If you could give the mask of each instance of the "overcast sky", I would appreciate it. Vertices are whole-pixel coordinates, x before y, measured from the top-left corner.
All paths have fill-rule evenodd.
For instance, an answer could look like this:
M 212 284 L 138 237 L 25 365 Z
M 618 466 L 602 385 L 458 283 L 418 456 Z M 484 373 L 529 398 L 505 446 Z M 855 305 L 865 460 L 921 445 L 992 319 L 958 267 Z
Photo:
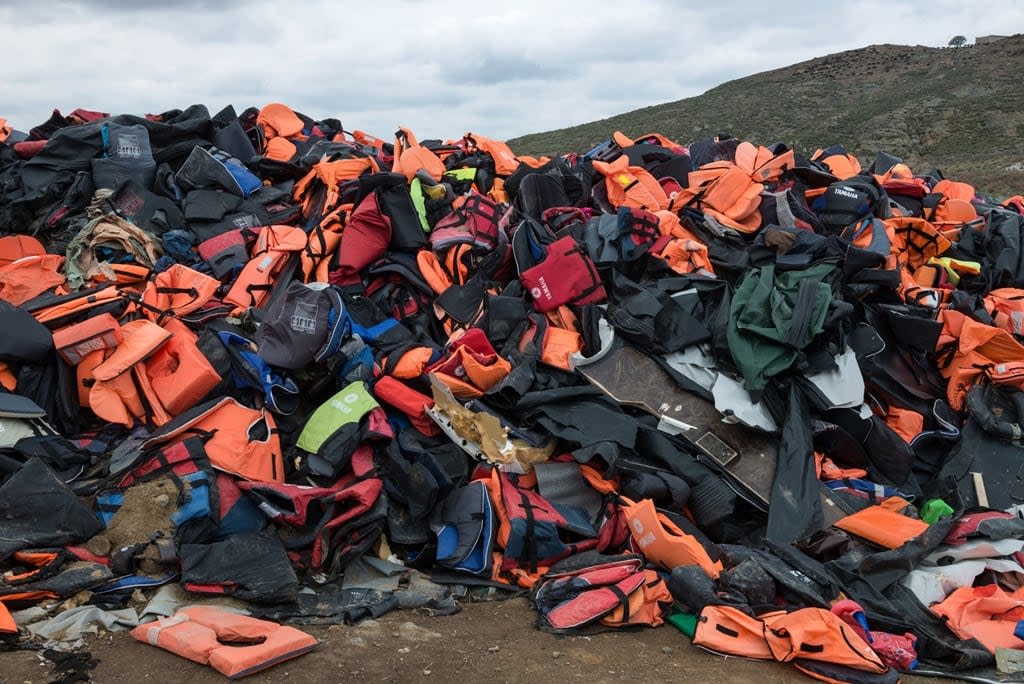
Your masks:
M 832 2 L 714 0 L 700 3 L 665 0 L 516 0 L 511 2 L 402 0 L 88 0 L 80 2 L 0 0 L 0 41 L 5 57 L 0 83 L 0 114 L 22 131 L 44 121 L 55 106 L 65 113 L 79 107 L 114 113 L 146 114 L 202 102 L 214 113 L 228 103 L 239 109 L 279 101 L 315 118 L 338 117 L 349 131 L 357 128 L 389 139 L 398 124 L 412 128 L 419 137 L 458 137 L 468 131 L 503 138 L 586 122 L 641 107 L 697 95 L 725 81 L 835 52 L 881 43 L 945 46 L 952 36 L 1024 33 L 1024 2 L 1013 0 L 987 2 L 875 0 Z

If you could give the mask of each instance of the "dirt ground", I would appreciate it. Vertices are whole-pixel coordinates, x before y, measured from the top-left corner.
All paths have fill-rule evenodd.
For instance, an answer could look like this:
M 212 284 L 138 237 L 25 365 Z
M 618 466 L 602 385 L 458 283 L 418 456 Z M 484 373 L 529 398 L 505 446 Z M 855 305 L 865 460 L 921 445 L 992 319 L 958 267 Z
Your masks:
M 716 684 L 813 682 L 786 665 L 717 656 L 691 645 L 687 637 L 669 625 L 637 632 L 600 634 L 590 637 L 560 637 L 533 629 L 534 613 L 525 599 L 518 598 L 502 602 L 470 604 L 456 616 L 430 618 L 414 612 L 393 612 L 376 621 L 353 626 L 311 627 L 303 628 L 323 641 L 316 651 L 245 679 L 252 684 L 277 682 L 320 683 L 359 681 L 389 683 L 418 681 L 511 683 L 572 682 L 603 684 L 627 680 L 653 682 L 712 682 Z M 90 638 L 86 647 L 98 662 L 91 675 L 97 683 L 173 682 L 187 684 L 228 681 L 210 669 L 133 640 L 126 632 Z M 42 684 L 54 680 L 48 663 L 42 664 L 36 653 L 21 651 L 0 655 L 0 681 L 4 684 Z M 949 681 L 905 676 L 906 684 Z

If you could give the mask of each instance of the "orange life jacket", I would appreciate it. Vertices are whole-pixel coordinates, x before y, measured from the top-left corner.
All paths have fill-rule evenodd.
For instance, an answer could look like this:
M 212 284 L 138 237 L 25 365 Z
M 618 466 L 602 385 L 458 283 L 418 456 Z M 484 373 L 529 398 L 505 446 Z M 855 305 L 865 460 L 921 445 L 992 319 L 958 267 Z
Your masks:
M 157 398 L 169 415 L 177 416 L 201 402 L 222 381 L 220 376 L 197 345 L 197 337 L 187 326 L 176 319 L 170 319 L 164 325 L 165 329 L 172 331 L 174 335 L 145 362 L 145 369 Z
M 0 298 L 18 306 L 56 287 L 64 285 L 67 280 L 60 271 L 65 257 L 58 255 L 44 254 L 23 256 L 15 261 L 0 265 Z
M 495 174 L 500 177 L 506 177 L 512 175 L 519 166 L 519 161 L 505 142 L 496 140 L 472 133 L 466 133 L 463 138 L 470 150 L 477 149 L 487 154 L 494 160 L 495 168 Z
M 647 559 L 670 571 L 681 565 L 698 565 L 713 579 L 717 579 L 723 568 L 721 561 L 713 561 L 706 550 L 696 538 L 682 531 L 668 518 L 656 510 L 652 500 L 646 499 L 634 502 L 624 498 L 623 510 L 634 542 Z
M 13 618 L 3 602 L 0 602 L 0 634 L 15 634 L 19 631 Z
M 642 167 L 629 165 L 629 158 L 624 155 L 611 162 L 593 161 L 593 167 L 604 176 L 608 200 L 613 207 L 618 208 L 623 206 L 654 211 L 669 209 L 669 199 L 658 180 Z
M 276 137 L 288 138 L 298 136 L 302 133 L 304 126 L 302 119 L 296 115 L 294 111 L 286 105 L 281 103 L 270 103 L 262 108 L 256 118 L 256 124 L 262 128 L 266 140 Z
M 184 316 L 199 309 L 211 299 L 220 285 L 218 280 L 181 264 L 176 264 L 156 275 L 146 286 L 142 295 L 142 302 L 148 306 L 142 308 L 145 314 L 158 322 L 165 316 L 178 317 Z
M 862 169 L 858 159 L 854 155 L 848 154 L 835 154 L 824 156 L 823 150 L 818 149 L 812 156 L 812 160 L 822 162 L 837 179 L 843 180 L 860 174 Z
M 143 422 L 158 426 L 167 422 L 171 419 L 158 399 L 142 364 L 170 339 L 172 334 L 149 320 L 141 319 L 121 325 L 122 342 L 115 348 L 107 352 L 104 360 L 92 369 L 92 376 L 95 381 L 89 392 L 89 404 L 94 413 L 102 419 L 131 428 L 137 419 Z
M 666 607 L 671 605 L 674 600 L 664 581 L 655 569 L 644 569 L 644 581 L 639 590 L 632 593 L 627 597 L 626 605 L 619 605 L 600 620 L 602 625 L 614 627 L 630 627 L 640 625 L 652 627 L 657 627 L 664 623 L 663 613 Z
M 968 390 L 980 379 L 986 375 L 986 370 L 1001 364 L 1013 364 L 1024 358 L 1024 346 L 1004 329 L 986 325 L 957 311 L 945 310 L 940 313 L 943 328 L 936 346 L 940 363 L 940 373 L 948 379 L 947 398 L 954 410 L 961 410 Z
M 901 548 L 907 541 L 918 536 L 928 529 L 927 523 L 898 513 L 909 504 L 897 495 L 884 500 L 877 505 L 869 506 L 855 513 L 846 516 L 833 524 L 838 528 L 889 549 Z
M 259 308 L 268 296 L 275 280 L 293 253 L 303 250 L 307 243 L 307 236 L 300 228 L 284 225 L 265 226 L 260 232 L 253 249 L 252 258 L 244 267 L 224 299 L 225 303 L 234 305 L 238 311 L 251 307 Z
M 41 256 L 47 253 L 44 247 L 36 238 L 30 236 L 14 234 L 0 237 L 0 267 L 27 256 Z
M 809 607 L 790 612 L 778 612 L 760 616 L 766 627 L 764 636 L 774 659 L 780 662 L 790 662 L 796 659 L 805 659 L 841 665 L 862 671 L 884 674 L 888 668 L 866 642 L 848 625 L 841 618 L 830 611 L 822 608 Z
M 70 365 L 77 365 L 90 353 L 95 351 L 113 349 L 123 340 L 120 324 L 108 313 L 103 313 L 98 315 L 90 317 L 79 323 L 63 327 L 55 331 L 53 335 L 54 346 L 65 361 Z
M 575 329 L 571 330 L 557 325 L 549 325 L 545 331 L 541 346 L 540 362 L 569 371 L 573 370 L 570 358 L 574 353 L 581 352 L 583 348 L 583 338 Z
M 10 392 L 15 392 L 17 385 L 17 377 L 11 370 L 6 362 L 0 362 L 0 386 Z
M 111 304 L 119 299 L 124 300 L 126 296 L 111 286 L 101 286 L 88 291 L 84 291 L 75 296 L 62 299 L 51 305 L 34 308 L 30 311 L 35 319 L 51 328 L 60 326 L 60 321 L 65 319 L 78 317 L 95 308 Z M 134 308 L 130 304 L 124 313 L 128 313 Z
M 346 216 L 351 207 L 347 204 L 335 209 L 328 214 L 309 232 L 306 245 L 300 254 L 301 266 L 304 282 L 328 282 L 330 261 L 340 244 Z
M 1014 335 L 1024 336 L 1024 289 L 1010 288 L 999 288 L 991 290 L 983 299 L 985 309 L 993 319 L 996 326 Z
M 298 149 L 294 143 L 286 138 L 282 137 L 275 137 L 267 139 L 264 148 L 264 157 L 277 161 L 288 162 L 296 153 Z
M 663 147 L 674 151 L 682 149 L 682 146 L 659 133 L 650 133 L 631 139 L 620 131 L 615 131 L 612 135 L 612 139 L 622 148 L 627 148 L 642 142 L 652 141 Z
M 994 654 L 997 648 L 1020 648 L 1020 639 L 1013 635 L 1018 621 L 1024 618 L 1024 590 L 1019 589 L 1011 593 L 1004 590 L 995 584 L 980 586 L 960 586 L 942 601 L 931 606 L 931 611 L 945 620 L 945 624 L 958 636 L 963 639 L 975 638 Z
M 890 406 L 886 412 L 885 421 L 888 426 L 909 444 L 913 440 L 924 430 L 924 415 L 915 411 L 895 406 Z
M 751 178 L 749 173 L 728 160 L 707 163 L 689 175 L 690 186 L 679 192 L 673 200 L 671 209 L 678 210 L 686 206 L 695 206 L 725 225 L 741 232 L 750 233 L 759 229 L 761 221 L 760 209 L 761 193 L 764 186 Z
M 319 643 L 315 638 L 295 628 L 243 615 L 220 608 L 205 606 L 191 606 L 177 611 L 174 615 L 141 625 L 132 630 L 132 636 L 137 640 L 166 650 L 201 664 L 207 664 L 231 679 L 238 679 L 313 650 Z
M 447 357 L 441 359 L 426 369 L 449 388 L 457 399 L 464 401 L 482 396 L 485 392 L 506 377 L 511 370 L 511 362 L 497 354 L 481 329 L 473 327 L 450 344 Z
M 405 175 L 410 182 L 420 169 L 424 169 L 436 180 L 440 180 L 446 169 L 440 158 L 431 150 L 420 145 L 412 131 L 406 128 L 399 128 L 396 133 L 394 149 L 394 161 L 391 172 Z
M 734 607 L 726 605 L 707 605 L 702 610 L 698 619 L 693 639 L 693 644 L 719 654 L 732 655 L 759 660 L 773 660 L 773 655 L 764 636 L 764 623 L 759 619 L 751 616 Z
M 141 446 L 145 449 L 173 443 L 197 434 L 204 437 L 204 449 L 213 467 L 249 480 L 267 482 L 284 482 L 284 463 L 276 424 L 271 413 L 265 409 L 252 409 L 244 406 L 231 397 L 224 397 L 217 401 L 207 402 L 181 415 Z
M 297 181 L 293 190 L 293 198 L 302 205 L 303 215 L 308 217 L 318 212 L 327 213 L 337 208 L 339 197 L 339 186 L 343 181 L 357 178 L 366 173 L 377 173 L 380 169 L 374 158 L 356 158 L 317 163 L 301 180 Z M 321 197 L 314 191 L 321 187 L 324 193 Z
M 942 256 L 953 244 L 937 230 L 935 226 L 922 218 L 910 217 L 897 217 L 883 220 L 885 224 L 893 230 L 892 242 L 896 250 L 900 255 L 899 260 L 914 270 L 926 264 L 931 258 Z
M 737 147 L 735 154 L 735 165 L 747 172 L 752 179 L 759 182 L 766 182 L 777 181 L 781 176 L 783 172 L 795 166 L 795 155 L 793 150 L 789 150 L 777 155 L 764 146 L 755 146 L 747 141 L 742 141 Z

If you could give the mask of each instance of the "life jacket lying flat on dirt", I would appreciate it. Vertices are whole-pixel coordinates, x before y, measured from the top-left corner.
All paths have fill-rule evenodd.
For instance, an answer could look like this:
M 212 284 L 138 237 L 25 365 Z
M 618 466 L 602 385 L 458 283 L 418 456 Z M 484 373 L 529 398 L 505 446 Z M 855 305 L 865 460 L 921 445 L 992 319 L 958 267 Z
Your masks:
M 192 606 L 178 611 L 172 616 L 139 626 L 132 630 L 132 635 L 136 640 L 159 647 L 198 663 L 210 666 L 233 681 L 312 651 L 319 643 L 317 639 L 295 628 L 238 614 L 224 609 L 202 606 Z
M 792 612 L 776 611 L 753 617 L 732 606 L 722 605 L 707 605 L 701 612 L 694 637 L 694 643 L 714 652 L 762 660 L 790 662 L 807 675 L 826 682 L 871 682 L 878 684 L 898 682 L 898 677 L 857 633 L 838 616 L 823 608 L 802 608 Z M 823 665 L 836 667 L 833 672 Z

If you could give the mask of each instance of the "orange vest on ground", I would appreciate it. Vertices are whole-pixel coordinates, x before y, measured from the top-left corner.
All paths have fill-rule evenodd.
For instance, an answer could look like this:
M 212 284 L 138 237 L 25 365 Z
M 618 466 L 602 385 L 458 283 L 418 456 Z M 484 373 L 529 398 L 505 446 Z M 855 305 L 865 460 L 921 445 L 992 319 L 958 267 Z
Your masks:
M 737 656 L 759 660 L 773 660 L 773 655 L 764 637 L 764 623 L 759 619 L 751 616 L 734 607 L 726 605 L 707 605 L 702 610 L 697 622 L 693 640 L 695 645 L 720 654 Z
M 1013 635 L 1017 622 L 1024 619 L 1024 589 L 1019 589 L 1011 593 L 1005 591 L 995 584 L 976 587 L 966 586 L 958 588 L 944 600 L 929 607 L 933 613 L 946 620 L 946 625 L 958 636 L 963 639 L 975 638 L 993 654 L 997 648 L 1010 648 L 1019 649 L 1024 647 L 1024 641 Z
M 669 519 L 657 511 L 652 500 L 644 499 L 634 503 L 626 499 L 623 509 L 633 540 L 640 551 L 647 559 L 670 571 L 681 565 L 698 565 L 713 579 L 717 579 L 723 568 L 721 561 L 713 561 L 706 550 L 695 537 L 682 531 Z
M 175 614 L 134 628 L 131 633 L 136 640 L 159 647 L 198 663 L 207 664 L 231 679 L 238 679 L 313 650 L 319 643 L 317 639 L 295 628 L 239 614 L 220 608 L 205 606 L 193 606 L 178 610 Z
M 760 616 L 766 627 L 764 633 L 765 639 L 774 659 L 780 662 L 790 662 L 796 659 L 804 659 L 841 665 L 865 672 L 884 673 L 888 668 L 866 642 L 848 625 L 841 618 L 830 611 L 822 608 L 809 607 L 790 612 L 772 613 Z
M 197 345 L 197 336 L 185 325 L 176 319 L 169 319 L 163 327 L 173 332 L 173 336 L 145 362 L 145 369 L 156 397 L 169 415 L 178 415 L 192 408 L 204 399 L 221 381 L 221 377 Z
M 602 625 L 616 627 L 630 627 L 640 625 L 652 627 L 660 626 L 664 622 L 663 613 L 666 607 L 671 605 L 674 600 L 665 582 L 655 570 L 644 569 L 644 581 L 639 590 L 629 594 L 625 607 L 621 604 L 600 620 Z

